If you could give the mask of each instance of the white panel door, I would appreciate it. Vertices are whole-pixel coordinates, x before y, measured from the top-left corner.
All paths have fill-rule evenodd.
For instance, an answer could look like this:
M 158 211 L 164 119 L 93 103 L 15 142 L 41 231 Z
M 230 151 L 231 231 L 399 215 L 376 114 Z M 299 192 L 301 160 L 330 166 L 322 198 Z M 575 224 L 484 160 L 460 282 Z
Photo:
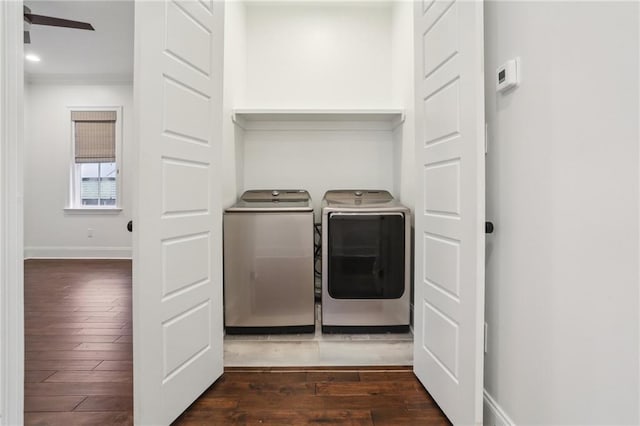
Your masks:
M 415 14 L 416 84 L 416 154 L 418 177 L 416 208 L 416 259 L 414 372 L 454 424 L 480 424 L 482 420 L 484 294 L 484 102 L 483 49 L 483 1 L 453 0 L 423 0 L 416 2 Z
M 133 298 L 134 360 L 134 420 L 139 425 L 164 425 L 170 423 L 223 373 L 222 261 L 222 218 L 220 178 L 223 30 L 223 2 L 211 0 L 189 1 L 157 0 L 135 2 L 135 50 L 134 95 L 138 157 L 136 162 L 137 184 L 135 189 Z

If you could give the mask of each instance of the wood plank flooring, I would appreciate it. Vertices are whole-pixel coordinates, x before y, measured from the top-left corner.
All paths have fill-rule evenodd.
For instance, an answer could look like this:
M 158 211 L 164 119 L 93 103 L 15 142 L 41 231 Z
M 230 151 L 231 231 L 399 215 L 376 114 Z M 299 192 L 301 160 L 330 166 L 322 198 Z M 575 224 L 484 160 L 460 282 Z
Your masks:
M 410 367 L 371 367 L 263 368 L 228 368 L 223 376 L 173 423 L 177 426 L 212 425 L 299 425 L 320 424 L 343 425 L 450 425 L 447 419 L 413 374 Z
M 78 424 L 113 425 L 133 424 L 132 409 L 131 276 L 131 262 L 126 260 L 27 260 L 25 264 L 25 423 L 29 425 L 74 425 Z
M 30 260 L 25 262 L 25 417 L 26 425 L 132 425 L 131 261 L 104 260 Z M 231 368 L 176 420 L 175 425 L 291 425 L 314 424 L 359 425 L 448 425 L 448 421 L 408 367 L 343 367 L 309 368 Z

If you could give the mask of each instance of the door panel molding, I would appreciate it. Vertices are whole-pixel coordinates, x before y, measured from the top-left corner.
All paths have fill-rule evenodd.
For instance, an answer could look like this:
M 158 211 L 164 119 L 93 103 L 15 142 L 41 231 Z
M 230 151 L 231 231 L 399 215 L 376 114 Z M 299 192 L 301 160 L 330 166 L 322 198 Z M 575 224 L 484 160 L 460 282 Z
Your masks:
M 416 226 L 414 372 L 454 424 L 480 424 L 482 420 L 484 292 L 484 98 L 483 51 L 483 1 L 449 0 L 415 3 L 416 120 L 416 162 L 419 171 L 416 194 Z
M 136 36 L 134 83 L 138 177 L 134 200 L 133 306 L 134 310 L 134 419 L 136 424 L 170 424 L 223 373 L 222 245 L 221 156 L 222 132 L 222 74 L 224 2 L 205 3 L 181 0 L 136 2 L 135 32 Z

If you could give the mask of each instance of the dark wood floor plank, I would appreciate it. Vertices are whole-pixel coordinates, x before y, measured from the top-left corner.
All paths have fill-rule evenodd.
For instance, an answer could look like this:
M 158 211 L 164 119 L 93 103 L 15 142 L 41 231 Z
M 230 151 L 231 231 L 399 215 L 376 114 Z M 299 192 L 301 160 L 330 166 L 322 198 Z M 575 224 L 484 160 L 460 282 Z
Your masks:
M 231 395 L 238 396 L 251 392 L 259 395 L 272 394 L 276 394 L 290 396 L 290 395 L 315 394 L 315 387 L 313 383 L 295 382 L 288 383 L 278 382 L 272 383 L 258 380 L 254 383 L 248 382 L 234 382 L 218 383 L 218 389 L 222 395 Z
M 72 342 L 81 343 L 85 342 L 87 343 L 91 342 L 98 343 L 115 343 L 119 338 L 127 336 L 101 336 L 79 335 L 54 335 L 52 336 L 25 336 L 25 343 L 34 342 L 34 343 L 47 342 Z
M 238 398 L 231 396 L 203 396 L 199 398 L 191 405 L 190 410 L 198 412 L 209 412 L 224 409 L 234 409 L 238 407 Z
M 251 372 L 236 372 L 226 373 L 221 383 L 256 383 L 254 384 L 263 383 L 268 383 L 272 384 L 283 383 L 305 383 L 307 380 L 307 373 L 303 371 L 297 372 L 265 372 L 260 374 L 256 374 Z
M 246 412 L 241 412 L 234 409 L 226 409 L 206 410 L 188 409 L 172 423 L 172 426 L 196 426 L 219 425 L 246 425 L 250 424 L 246 420 Z
M 319 395 L 346 396 L 390 395 L 403 394 L 407 392 L 417 393 L 416 383 L 411 383 L 396 381 L 387 381 L 381 380 L 379 381 L 339 383 L 317 383 L 316 390 Z
M 33 426 L 68 426 L 72 425 L 95 426 L 103 426 L 107 425 L 114 426 L 126 426 L 133 425 L 133 413 L 128 411 L 122 412 L 79 412 L 73 411 L 71 412 L 31 412 L 25 413 L 25 424 Z
M 66 370 L 82 371 L 83 370 L 92 370 L 100 364 L 100 361 L 88 360 L 90 361 L 74 360 L 70 361 L 64 360 L 51 360 L 41 361 L 33 360 L 25 364 L 25 369 L 27 372 L 33 370 L 43 370 L 47 368 L 55 371 Z
M 126 319 L 126 315 L 120 312 L 114 312 L 112 313 L 102 313 L 99 315 L 91 315 L 86 319 L 85 323 L 104 322 L 113 321 L 120 322 L 124 319 Z
M 50 324 L 48 328 L 79 328 L 77 329 L 90 328 L 104 329 L 111 328 L 118 329 L 123 327 L 126 323 L 120 320 L 115 320 L 111 322 L 108 321 L 104 322 L 67 322 Z
M 35 327 L 27 328 L 26 336 L 53 336 L 67 334 L 79 334 L 82 329 L 79 328 L 75 329 L 67 329 L 64 331 L 57 329 L 53 329 L 46 327 L 37 328 Z M 102 333 L 83 333 L 85 334 L 102 335 Z M 109 332 L 104 335 L 110 334 Z
M 272 409 L 270 410 L 254 410 L 243 413 L 247 423 L 251 424 L 274 425 L 282 425 L 286 424 L 295 425 L 315 425 L 320 424 L 324 425 L 329 424 L 334 425 L 369 426 L 373 424 L 370 411 L 366 410 L 306 410 L 284 409 Z
M 93 395 L 116 396 L 120 395 L 122 396 L 133 395 L 133 388 L 131 383 L 119 383 L 115 382 L 99 383 L 67 383 L 44 382 L 40 383 L 25 383 L 25 395 L 30 396 L 57 396 L 80 395 L 88 396 Z
M 132 374 L 128 371 L 94 371 L 60 371 L 56 372 L 47 378 L 44 382 L 51 383 L 61 382 L 68 383 L 109 383 L 113 382 L 120 383 L 132 383 Z
M 365 410 L 375 408 L 373 407 L 406 410 L 405 398 L 402 396 L 389 396 L 385 395 L 367 396 L 334 396 L 312 395 L 278 395 L 276 394 L 268 395 L 247 394 L 238 397 L 238 404 L 237 406 L 239 410 L 248 411 L 256 407 L 295 407 L 299 409 L 309 409 L 326 410 L 330 409 L 351 410 Z
M 73 349 L 76 350 L 102 351 L 125 351 L 132 350 L 132 345 L 129 343 L 94 343 L 86 342 L 80 344 Z
M 102 370 L 111 371 L 126 371 L 130 372 L 133 371 L 133 365 L 132 361 L 111 361 L 105 360 L 100 363 L 93 369 L 104 371 Z
M 306 373 L 306 381 L 311 382 L 356 382 L 360 381 L 360 377 L 358 372 L 352 371 L 314 371 Z
M 77 334 L 84 335 L 115 335 L 119 336 L 124 335 L 131 335 L 132 333 L 131 329 L 117 328 L 114 329 L 110 328 L 97 328 L 87 327 L 89 328 L 84 328 L 77 331 Z
M 71 299 L 67 298 L 58 299 L 56 306 L 61 307 L 67 307 L 75 312 L 80 312 L 73 308 L 86 307 L 99 307 L 112 309 L 113 306 L 108 299 L 100 300 L 88 300 L 85 298 L 75 298 Z M 50 304 L 50 300 L 46 298 L 36 298 L 32 297 L 30 307 L 35 309 L 42 308 Z
M 74 350 L 81 342 L 63 342 L 59 341 L 39 342 L 35 342 L 31 340 L 27 341 L 25 339 L 25 351 L 36 351 L 59 350 Z
M 364 382 L 377 381 L 402 381 L 411 380 L 414 376 L 414 372 L 410 369 L 404 371 L 387 371 L 381 370 L 373 372 L 371 371 L 363 371 L 359 372 L 360 380 Z
M 25 370 L 25 375 L 24 379 L 25 383 L 35 383 L 42 382 L 46 379 L 57 372 L 54 370 Z
M 117 298 L 113 303 L 114 305 L 123 306 L 131 306 L 131 296 L 129 295 L 121 295 L 123 296 Z
M 373 420 L 373 424 L 376 426 L 397 426 L 404 425 L 413 426 L 418 425 L 441 426 L 450 426 L 451 424 L 443 415 L 439 410 L 435 408 L 431 410 L 411 411 L 384 409 L 373 409 L 371 412 Z
M 87 397 L 83 396 L 27 396 L 24 401 L 25 407 L 25 412 L 52 412 L 56 411 L 60 412 L 71 411 L 83 401 Z
M 35 311 L 40 312 L 77 312 L 79 308 L 77 307 L 72 308 L 65 306 L 54 305 L 50 304 L 43 304 L 39 305 L 35 304 L 29 304 L 29 306 L 25 306 L 25 312 L 31 312 Z
M 72 322 L 83 322 L 87 320 L 91 317 L 89 314 L 72 312 L 68 311 L 60 312 L 48 312 L 34 311 L 32 306 L 31 308 L 32 310 L 25 312 L 25 319 L 26 323 L 33 321 L 52 319 L 61 321 L 66 320 Z M 25 298 L 28 299 L 28 296 L 25 295 Z M 110 319 L 113 317 L 109 317 Z
M 131 397 L 121 396 L 89 396 L 80 404 L 75 409 L 75 411 L 133 411 L 133 401 Z
M 25 360 L 29 361 L 32 360 L 132 360 L 132 352 L 128 351 L 79 351 L 71 350 L 69 351 L 31 351 L 25 352 Z
M 96 313 L 111 312 L 115 312 L 111 306 L 78 306 L 75 310 L 74 312 L 87 312 Z
M 428 393 L 425 395 L 416 395 L 408 396 L 405 400 L 405 407 L 409 410 L 428 410 L 434 407 L 438 407 L 436 403 Z
M 125 335 L 118 337 L 115 341 L 115 343 L 132 343 L 132 339 L 133 340 L 131 335 Z

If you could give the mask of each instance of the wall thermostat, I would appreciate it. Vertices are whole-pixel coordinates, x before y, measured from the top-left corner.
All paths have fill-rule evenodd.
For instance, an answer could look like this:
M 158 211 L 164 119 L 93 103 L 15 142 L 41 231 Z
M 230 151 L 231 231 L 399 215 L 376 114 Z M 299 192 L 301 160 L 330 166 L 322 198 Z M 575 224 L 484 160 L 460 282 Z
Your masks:
M 497 68 L 496 73 L 496 91 L 500 93 L 507 91 L 514 88 L 518 86 L 520 82 L 519 73 L 519 58 L 515 58 L 508 61 L 504 63 L 504 64 Z

